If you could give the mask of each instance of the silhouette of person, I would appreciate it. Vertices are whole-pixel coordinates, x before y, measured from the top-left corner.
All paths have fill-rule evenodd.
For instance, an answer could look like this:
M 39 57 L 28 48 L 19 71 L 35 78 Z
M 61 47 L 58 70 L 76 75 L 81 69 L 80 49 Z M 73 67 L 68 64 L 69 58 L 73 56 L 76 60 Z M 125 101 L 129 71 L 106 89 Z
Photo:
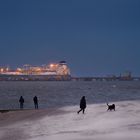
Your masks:
M 83 111 L 83 115 L 84 114 L 86 106 L 86 101 L 85 96 L 83 96 L 80 101 L 80 109 L 77 113 L 79 114 L 82 110 Z
M 20 105 L 20 109 L 23 109 L 24 103 L 24 98 L 21 96 L 19 100 Z
M 33 99 L 35 107 L 35 109 L 38 109 L 38 99 L 36 95 Z

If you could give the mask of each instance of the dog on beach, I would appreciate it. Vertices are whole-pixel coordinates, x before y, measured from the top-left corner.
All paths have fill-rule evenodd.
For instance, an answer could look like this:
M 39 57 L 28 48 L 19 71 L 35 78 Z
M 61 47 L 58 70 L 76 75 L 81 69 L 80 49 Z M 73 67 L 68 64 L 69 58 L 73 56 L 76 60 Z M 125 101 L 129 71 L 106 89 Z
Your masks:
M 114 110 L 115 112 L 115 104 L 110 105 L 107 103 L 108 108 L 107 111 L 111 111 Z

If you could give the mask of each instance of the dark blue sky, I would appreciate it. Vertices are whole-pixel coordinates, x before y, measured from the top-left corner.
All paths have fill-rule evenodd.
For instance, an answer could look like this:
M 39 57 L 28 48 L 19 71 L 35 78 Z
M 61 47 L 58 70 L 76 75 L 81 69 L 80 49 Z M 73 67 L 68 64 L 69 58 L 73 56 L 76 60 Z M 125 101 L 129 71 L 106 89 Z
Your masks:
M 37 65 L 46 64 L 63 60 L 67 61 L 71 69 L 72 75 L 79 75 L 88 76 L 101 75 L 118 74 L 127 70 L 132 71 L 134 75 L 140 75 L 140 0 L 4 0 L 0 2 L 0 65 L 20 66 L 23 64 L 28 64 Z

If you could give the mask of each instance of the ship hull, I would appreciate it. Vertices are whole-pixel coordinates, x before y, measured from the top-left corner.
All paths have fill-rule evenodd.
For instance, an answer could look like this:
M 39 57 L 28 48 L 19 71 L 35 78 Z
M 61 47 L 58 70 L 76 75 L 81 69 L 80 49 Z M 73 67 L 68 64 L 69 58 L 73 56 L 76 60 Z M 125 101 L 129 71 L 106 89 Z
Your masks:
M 0 81 L 70 81 L 71 80 L 71 76 L 69 75 L 6 75 L 0 74 Z

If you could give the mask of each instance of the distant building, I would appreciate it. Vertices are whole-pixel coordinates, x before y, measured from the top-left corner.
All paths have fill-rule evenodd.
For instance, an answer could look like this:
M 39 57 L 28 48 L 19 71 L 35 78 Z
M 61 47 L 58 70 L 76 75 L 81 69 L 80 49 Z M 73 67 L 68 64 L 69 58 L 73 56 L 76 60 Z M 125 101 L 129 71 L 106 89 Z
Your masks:
M 122 74 L 120 74 L 120 80 L 132 80 L 132 73 L 129 71 L 127 71 Z

